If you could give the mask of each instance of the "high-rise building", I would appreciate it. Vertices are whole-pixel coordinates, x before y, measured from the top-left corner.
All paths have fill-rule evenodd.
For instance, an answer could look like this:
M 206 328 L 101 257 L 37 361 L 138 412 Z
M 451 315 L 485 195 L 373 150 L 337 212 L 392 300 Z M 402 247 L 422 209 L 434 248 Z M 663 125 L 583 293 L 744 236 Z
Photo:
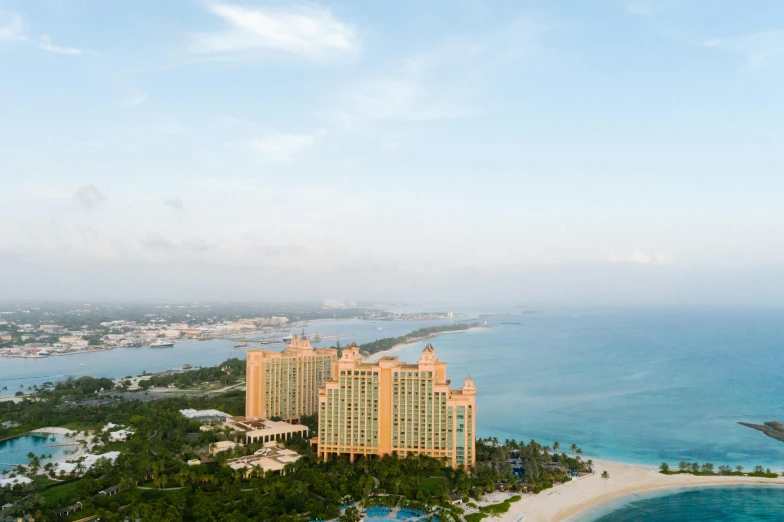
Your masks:
M 446 363 L 438 360 L 431 344 L 427 344 L 417 365 L 403 363 L 396 357 L 383 357 L 376 363 L 363 363 L 358 346 L 353 344 L 344 349 L 341 358 L 332 363 L 332 376 L 319 391 L 319 424 L 317 438 L 312 441 L 318 448 L 318 454 L 326 460 L 332 455 L 347 455 L 353 461 L 357 455 L 383 455 L 396 453 L 400 458 L 410 454 L 422 454 L 441 459 L 455 468 L 473 466 L 475 462 L 476 389 L 469 375 L 461 389 L 450 389 L 450 381 L 446 379 Z
M 288 347 L 282 352 L 262 350 L 247 350 L 247 359 L 246 418 L 281 418 L 288 421 L 297 421 L 301 416 L 316 414 L 318 405 L 318 390 L 330 378 L 333 361 L 337 359 L 337 350 L 325 348 L 314 349 L 307 338 L 294 335 Z

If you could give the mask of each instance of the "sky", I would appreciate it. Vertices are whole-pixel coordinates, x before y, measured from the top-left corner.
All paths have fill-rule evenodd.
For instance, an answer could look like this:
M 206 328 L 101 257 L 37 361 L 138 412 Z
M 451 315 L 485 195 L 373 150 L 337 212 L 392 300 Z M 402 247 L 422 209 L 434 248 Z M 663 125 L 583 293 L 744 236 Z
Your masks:
M 781 306 L 784 299 L 784 3 L 774 0 L 435 1 L 294 3 L 251 0 L 0 0 L 0 300 L 348 300 L 533 304 Z

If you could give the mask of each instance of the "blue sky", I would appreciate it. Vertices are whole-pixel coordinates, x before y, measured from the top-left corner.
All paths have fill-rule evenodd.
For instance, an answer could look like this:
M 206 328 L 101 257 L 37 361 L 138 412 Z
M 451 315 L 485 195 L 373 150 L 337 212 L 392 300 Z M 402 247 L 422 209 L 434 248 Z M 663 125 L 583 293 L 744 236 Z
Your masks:
M 784 154 L 784 3 L 773 1 L 518 1 L 277 3 L 256 1 L 0 1 L 0 225 L 0 295 L 10 298 L 173 299 L 315 299 L 328 298 L 633 303 L 780 304 L 784 298 Z

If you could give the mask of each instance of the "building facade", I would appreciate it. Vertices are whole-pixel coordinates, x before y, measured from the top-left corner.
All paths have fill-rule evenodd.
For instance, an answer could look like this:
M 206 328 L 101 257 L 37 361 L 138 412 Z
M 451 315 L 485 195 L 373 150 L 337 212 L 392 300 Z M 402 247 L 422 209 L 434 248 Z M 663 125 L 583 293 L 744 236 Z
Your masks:
M 332 376 L 319 391 L 319 425 L 317 438 L 312 441 L 318 448 L 319 455 L 325 459 L 335 455 L 347 455 L 353 461 L 357 455 L 372 455 L 381 456 L 394 453 L 401 457 L 411 454 L 422 454 L 441 459 L 453 467 L 472 467 L 475 463 L 476 389 L 470 376 L 466 379 L 461 389 L 450 389 L 450 381 L 446 379 L 446 363 L 438 360 L 431 344 L 427 344 L 417 365 L 401 363 L 397 357 L 383 357 L 376 363 L 363 363 L 358 346 L 353 344 L 344 349 L 340 359 L 333 362 Z
M 290 344 L 283 352 L 277 352 L 262 350 L 248 350 L 246 362 L 246 418 L 281 418 L 287 421 L 298 421 L 301 416 L 316 414 L 318 407 L 318 390 L 330 378 L 333 362 L 337 357 L 337 350 L 325 348 L 314 349 L 306 337 L 298 338 L 295 334 Z

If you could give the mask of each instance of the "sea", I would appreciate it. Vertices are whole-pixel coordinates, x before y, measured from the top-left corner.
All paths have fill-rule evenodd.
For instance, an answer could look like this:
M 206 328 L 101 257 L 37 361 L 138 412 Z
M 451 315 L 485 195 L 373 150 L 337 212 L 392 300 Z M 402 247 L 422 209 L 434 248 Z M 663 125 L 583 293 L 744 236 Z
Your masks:
M 478 391 L 478 436 L 527 441 L 531 439 L 550 445 L 557 440 L 565 449 L 574 443 L 582 449 L 584 457 L 656 466 L 665 461 L 674 466 L 680 461 L 736 465 L 749 469 L 757 465 L 784 472 L 784 444 L 737 422 L 784 421 L 784 309 L 675 308 L 661 309 L 546 309 L 529 313 L 501 308 L 488 310 L 463 310 L 471 317 L 492 327 L 442 335 L 406 346 L 393 354 L 408 362 L 416 362 L 427 342 L 432 342 L 440 359 L 448 362 L 448 376 L 456 388 L 471 374 Z M 38 360 L 0 359 L 0 386 L 13 390 L 74 375 L 121 376 L 178 368 L 185 364 L 214 365 L 229 357 L 244 357 L 244 350 L 233 348 L 233 341 L 210 341 L 184 341 L 169 349 L 134 348 Z M 317 331 L 323 336 L 340 336 L 341 345 L 403 335 L 420 327 L 451 322 L 455 319 L 416 322 L 312 321 L 304 329 L 309 335 Z M 700 502 L 716 490 L 690 493 Z M 757 494 L 740 488 L 733 498 Z M 784 493 L 778 489 L 770 495 L 780 502 Z M 334 346 L 336 338 L 319 343 Z M 678 520 L 699 520 L 685 515 Z M 651 516 L 648 520 L 673 520 Z
M 732 487 L 706 487 L 669 490 L 630 497 L 595 508 L 571 518 L 569 522 L 635 522 L 642 521 L 667 522 L 740 522 L 779 521 L 784 520 L 784 490 L 780 487 L 751 487 L 736 486 Z

